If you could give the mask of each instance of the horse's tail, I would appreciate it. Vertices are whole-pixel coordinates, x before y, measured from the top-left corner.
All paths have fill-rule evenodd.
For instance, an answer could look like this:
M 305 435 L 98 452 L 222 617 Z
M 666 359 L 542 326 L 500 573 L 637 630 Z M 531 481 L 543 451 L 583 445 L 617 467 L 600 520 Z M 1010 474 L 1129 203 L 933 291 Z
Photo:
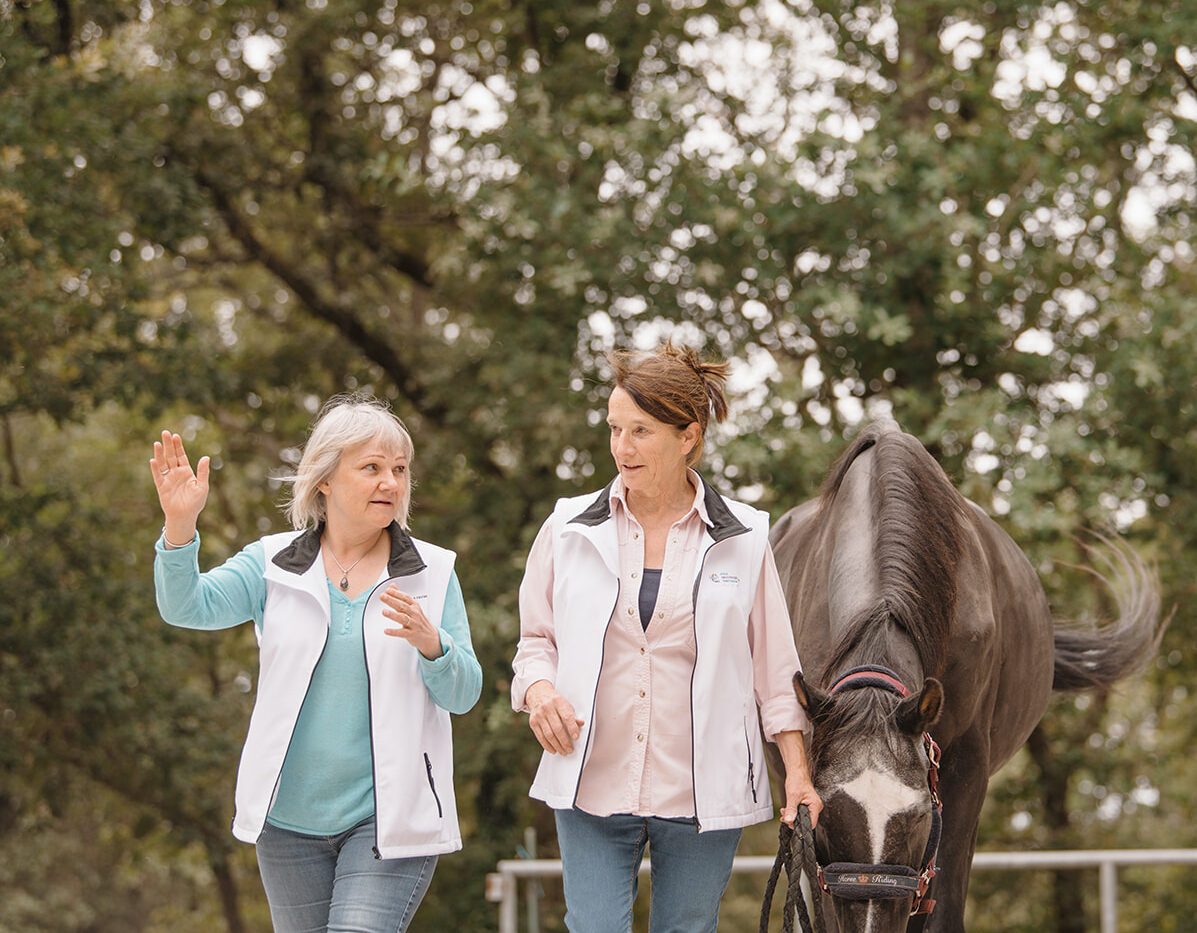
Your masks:
M 1121 539 L 1093 533 L 1102 546 L 1082 545 L 1102 569 L 1086 566 L 1079 567 L 1097 578 L 1111 591 L 1118 605 L 1118 619 L 1100 624 L 1057 623 L 1054 633 L 1054 690 L 1071 691 L 1108 687 L 1139 668 L 1155 655 L 1170 617 L 1161 621 L 1161 602 L 1158 575 Z

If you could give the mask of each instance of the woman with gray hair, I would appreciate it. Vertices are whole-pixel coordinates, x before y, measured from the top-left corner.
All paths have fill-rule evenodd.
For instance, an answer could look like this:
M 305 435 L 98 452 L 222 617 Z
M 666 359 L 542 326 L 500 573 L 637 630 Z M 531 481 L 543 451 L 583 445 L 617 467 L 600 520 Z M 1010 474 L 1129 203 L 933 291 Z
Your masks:
M 431 880 L 438 856 L 462 848 L 454 798 L 450 713 L 466 713 L 481 695 L 481 669 L 474 654 L 453 553 L 408 534 L 413 444 L 407 430 L 385 404 L 371 398 L 337 397 L 318 416 L 300 461 L 287 514 L 295 530 L 263 537 L 211 571 L 199 572 L 197 520 L 208 495 L 210 463 L 204 456 L 192 470 L 180 436 L 164 431 L 149 463 L 166 523 L 156 546 L 154 573 L 159 609 L 166 623 L 190 629 L 224 629 L 252 620 L 260 647 L 259 685 L 237 776 L 233 835 L 254 845 L 275 931 L 405 931 Z

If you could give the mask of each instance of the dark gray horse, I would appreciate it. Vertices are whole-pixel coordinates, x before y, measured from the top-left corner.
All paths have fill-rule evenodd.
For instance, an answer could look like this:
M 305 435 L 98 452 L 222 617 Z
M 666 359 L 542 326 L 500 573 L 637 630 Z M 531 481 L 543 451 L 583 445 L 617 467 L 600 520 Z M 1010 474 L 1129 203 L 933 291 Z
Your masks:
M 979 817 L 989 777 L 1023 744 L 1045 710 L 1051 690 L 1108 686 L 1147 659 L 1159 644 L 1159 596 L 1155 577 L 1126 546 L 1109 540 L 1109 568 L 1117 571 L 1120 618 L 1098 629 L 1055 624 L 1039 579 L 1023 553 L 997 524 L 955 490 L 941 468 L 917 440 L 886 419 L 866 427 L 830 472 L 819 497 L 788 512 L 774 527 L 771 536 L 805 673 L 795 678 L 795 689 L 815 724 L 810 752 L 814 782 L 826 804 L 816 832 L 816 850 L 831 882 L 825 903 L 843 933 L 887 933 L 908 930 L 961 931 Z M 937 780 L 943 799 L 942 819 L 934 792 L 936 770 L 928 731 L 943 750 Z M 912 904 L 927 912 L 931 898 L 914 897 L 934 874 L 935 863 L 941 868 L 930 887 L 935 910 L 911 918 Z

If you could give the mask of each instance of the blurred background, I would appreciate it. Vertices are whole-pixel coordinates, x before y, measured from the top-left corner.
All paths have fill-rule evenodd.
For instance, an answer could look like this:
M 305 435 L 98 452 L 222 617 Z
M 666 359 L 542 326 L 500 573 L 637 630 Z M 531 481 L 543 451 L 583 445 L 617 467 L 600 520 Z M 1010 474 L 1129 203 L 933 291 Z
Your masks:
M 482 701 L 454 724 L 465 851 L 443 858 L 413 930 L 494 930 L 483 879 L 535 829 L 543 856 L 556 854 L 550 811 L 526 798 L 539 747 L 506 696 L 517 631 L 516 592 L 527 547 L 555 497 L 600 488 L 608 479 L 603 353 L 671 338 L 733 363 L 734 418 L 713 437 L 705 473 L 723 490 L 779 515 L 807 497 L 864 419 L 890 412 L 1029 553 L 1060 616 L 1110 615 L 1109 595 L 1076 568 L 1081 528 L 1118 529 L 1161 573 L 1166 610 L 1177 610 L 1156 663 L 1109 694 L 1055 699 L 1034 737 L 991 784 L 979 849 L 1195 846 L 1194 606 L 1197 328 L 1194 244 L 1197 6 L 1186 0 L 704 2 L 700 0 L 386 0 L 0 0 L 0 931 L 268 931 L 252 849 L 229 836 L 233 779 L 257 672 L 251 629 L 209 636 L 166 628 L 154 608 L 150 564 L 161 517 L 146 464 L 157 432 L 170 427 L 215 463 L 200 563 L 209 567 L 282 522 L 278 475 L 295 463 L 313 413 L 333 393 L 365 389 L 391 401 L 416 437 L 414 533 L 455 549 L 485 683 Z M 1096 872 L 974 874 L 969 930 L 1095 930 Z M 1120 871 L 1122 930 L 1190 930 L 1197 900 L 1191 867 Z M 737 876 L 725 900 L 722 929 L 754 931 L 764 878 Z M 545 882 L 542 930 L 562 930 L 559 883 Z M 741 854 L 771 854 L 776 828 L 747 832 Z

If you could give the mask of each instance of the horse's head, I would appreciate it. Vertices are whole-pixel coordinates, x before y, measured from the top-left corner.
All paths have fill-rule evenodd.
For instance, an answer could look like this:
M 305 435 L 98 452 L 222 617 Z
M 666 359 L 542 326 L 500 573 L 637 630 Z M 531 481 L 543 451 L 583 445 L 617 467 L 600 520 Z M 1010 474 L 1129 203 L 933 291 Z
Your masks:
M 939 830 L 938 800 L 933 788 L 937 752 L 925 733 L 938 716 L 944 695 L 939 681 L 929 677 L 919 693 L 907 696 L 899 680 L 880 669 L 869 676 L 858 672 L 849 685 L 846 677 L 828 692 L 809 684 L 798 673 L 794 679 L 795 692 L 814 724 L 811 757 L 812 779 L 824 805 L 815 833 L 816 851 L 839 930 L 863 933 L 886 933 L 905 930 L 921 875 L 934 856 Z

